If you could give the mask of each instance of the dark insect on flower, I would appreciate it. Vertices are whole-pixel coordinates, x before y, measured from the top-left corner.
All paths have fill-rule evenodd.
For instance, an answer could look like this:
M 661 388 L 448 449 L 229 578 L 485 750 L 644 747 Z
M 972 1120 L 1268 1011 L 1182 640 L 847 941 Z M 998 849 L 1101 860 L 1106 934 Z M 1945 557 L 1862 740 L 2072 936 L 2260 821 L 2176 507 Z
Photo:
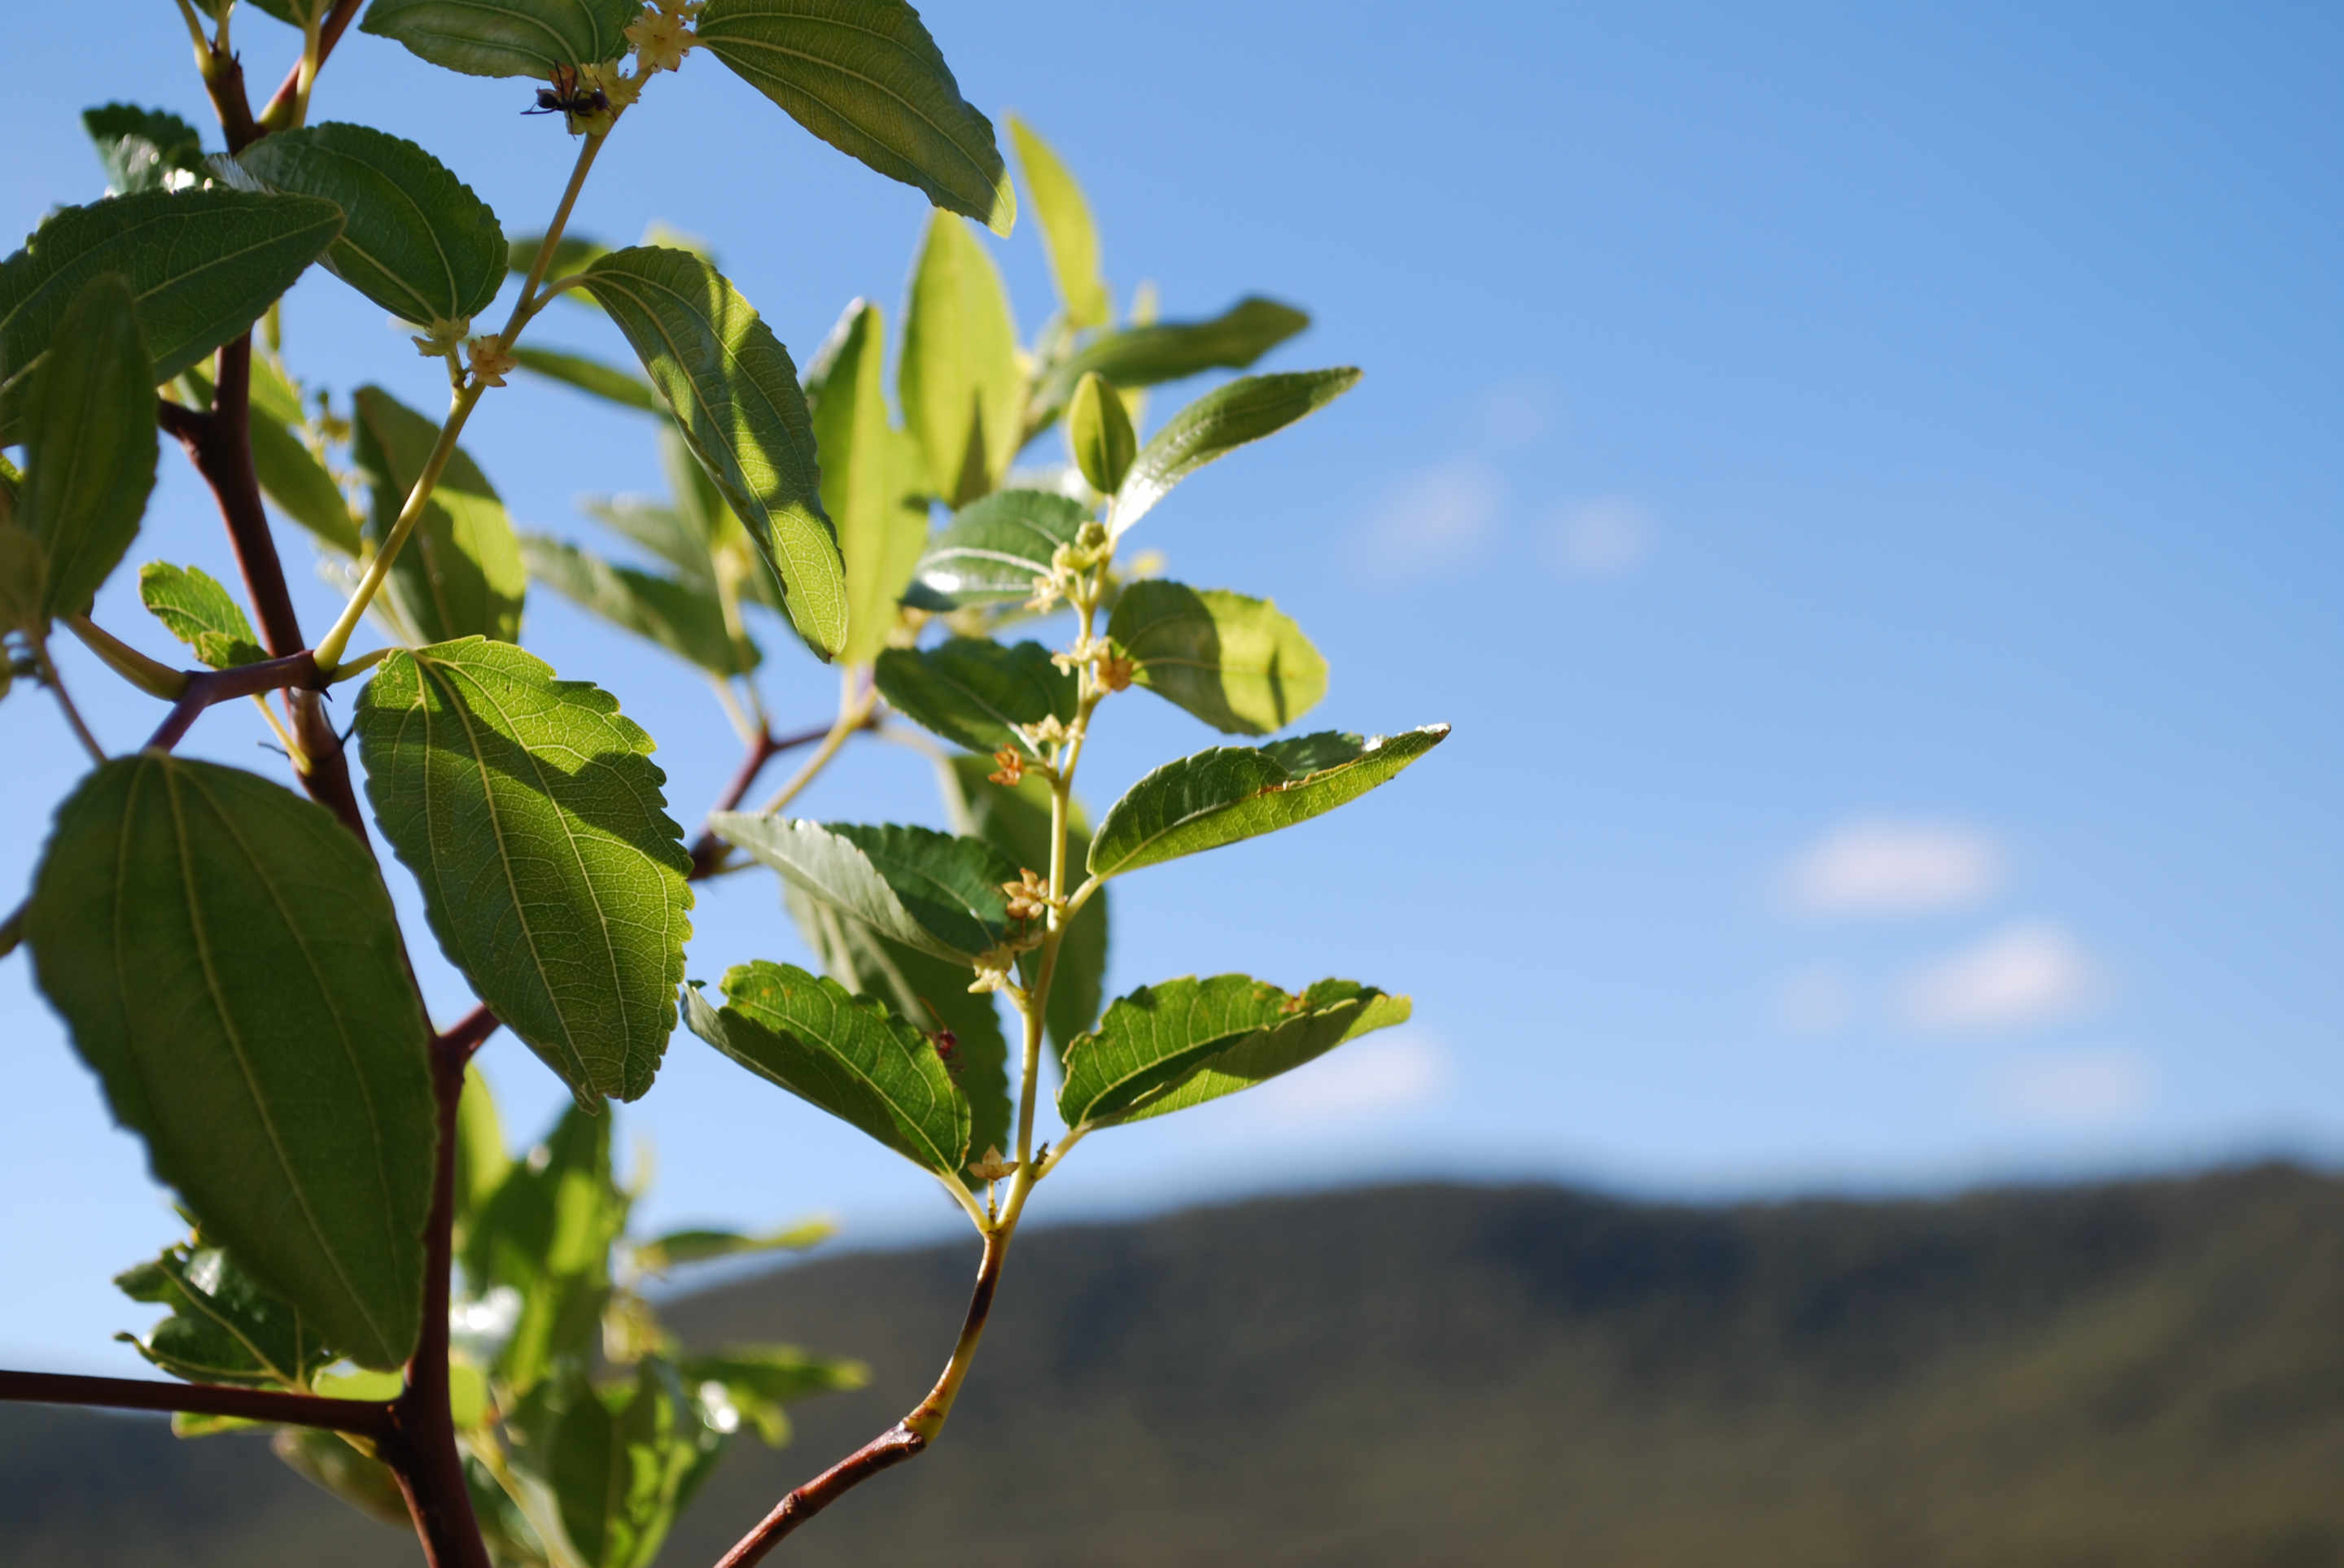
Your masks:
M 537 107 L 523 111 L 524 116 L 560 112 L 568 115 L 585 115 L 607 113 L 610 106 L 606 94 L 600 87 L 585 87 L 575 66 L 557 65 L 552 72 L 550 86 L 538 88 L 536 92 Z
M 945 1025 L 942 1016 L 924 995 L 918 999 L 938 1026 L 935 1030 L 922 1031 L 934 1046 L 940 1060 L 950 1071 L 957 1070 L 955 1055 L 958 1043 L 956 1034 Z

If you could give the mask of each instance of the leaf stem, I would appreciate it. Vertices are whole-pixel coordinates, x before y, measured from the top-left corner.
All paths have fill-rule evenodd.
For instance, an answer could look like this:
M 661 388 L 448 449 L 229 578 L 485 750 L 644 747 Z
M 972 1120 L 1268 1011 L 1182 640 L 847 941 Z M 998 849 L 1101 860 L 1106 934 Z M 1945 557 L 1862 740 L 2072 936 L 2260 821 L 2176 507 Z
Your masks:
M 106 753 L 87 727 L 57 673 L 44 638 L 36 636 L 31 639 L 31 646 L 44 683 L 53 693 L 71 729 L 95 762 L 103 765 L 108 759 Z
M 187 673 L 155 659 L 103 630 L 86 615 L 63 617 L 67 628 L 106 666 L 140 690 L 166 700 L 175 700 L 184 693 L 188 679 Z

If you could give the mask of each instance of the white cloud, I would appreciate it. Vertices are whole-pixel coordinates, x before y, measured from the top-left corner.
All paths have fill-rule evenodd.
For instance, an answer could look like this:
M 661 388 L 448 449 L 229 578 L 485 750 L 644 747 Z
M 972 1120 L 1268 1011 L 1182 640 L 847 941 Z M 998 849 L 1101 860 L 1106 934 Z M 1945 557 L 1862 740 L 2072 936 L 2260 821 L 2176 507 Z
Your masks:
M 1507 498 L 1505 484 L 1494 468 L 1480 459 L 1465 458 L 1444 463 L 1401 478 L 1362 529 L 1354 563 L 1363 576 L 1382 580 L 1417 579 L 1426 575 L 1454 576 L 1473 563 L 1490 541 Z
M 1450 1053 L 1439 1040 L 1411 1030 L 1377 1035 L 1342 1047 L 1317 1061 L 1244 1094 L 1242 1102 L 1249 1115 L 1283 1123 L 1327 1124 L 1367 1120 L 1424 1103 L 1446 1088 L 1450 1077 Z
M 1904 1020 L 1924 1030 L 1952 1031 L 1990 1030 L 2025 1027 L 2075 1014 L 2094 1001 L 2101 987 L 2096 969 L 2078 943 L 2060 926 L 2039 922 L 2011 925 L 1968 950 L 1908 977 L 1901 992 Z
M 1989 1081 L 1989 1099 L 1995 1111 L 2016 1121 L 2069 1126 L 2107 1124 L 2129 1120 L 2147 1109 L 2156 1097 L 2157 1077 L 2153 1065 L 2137 1052 L 2119 1049 L 2044 1053 L 2005 1062 Z
M 1777 1015 L 1783 1027 L 1793 1033 L 1805 1035 L 1828 1034 L 1845 1026 L 1854 1013 L 1855 987 L 1844 970 L 1828 967 L 1817 967 L 1786 977 L 1776 992 Z
M 1551 542 L 1555 565 L 1566 577 L 1587 579 L 1613 578 L 1623 575 L 1640 564 L 1649 550 L 1651 528 L 1642 511 L 1622 498 L 1612 498 L 1592 502 L 1561 517 L 1555 524 Z
M 1852 822 L 1832 831 L 1793 859 L 1783 876 L 1785 896 L 1793 908 L 1818 914 L 1898 914 L 1972 905 L 1996 891 L 2005 878 L 2005 856 L 1994 837 L 1975 829 L 1943 823 L 1877 819 Z

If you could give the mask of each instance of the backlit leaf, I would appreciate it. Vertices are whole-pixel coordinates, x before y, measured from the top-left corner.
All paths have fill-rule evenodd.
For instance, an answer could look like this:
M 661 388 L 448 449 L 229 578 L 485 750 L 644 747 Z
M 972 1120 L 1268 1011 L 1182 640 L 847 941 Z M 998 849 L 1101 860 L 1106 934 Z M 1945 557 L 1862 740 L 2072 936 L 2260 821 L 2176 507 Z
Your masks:
M 672 564 L 687 584 L 713 591 L 713 568 L 707 542 L 698 527 L 684 517 L 678 508 L 635 497 L 590 497 L 581 501 L 581 509 L 591 519 Z
M 822 508 L 813 435 L 804 397 L 788 352 L 745 299 L 703 259 L 682 250 L 644 246 L 612 252 L 585 270 L 586 286 L 624 331 L 701 464 L 748 531 L 783 595 L 793 626 L 825 660 L 842 650 L 847 633 L 846 586 L 836 536 Z
M 641 13 L 640 0 L 371 0 L 359 30 L 395 40 L 430 63 L 464 74 L 492 76 L 550 77 L 556 67 L 588 65 L 616 59 L 628 51 L 622 30 Z
M 538 1383 L 558 1361 L 589 1359 L 600 1351 L 600 1325 L 610 1288 L 610 1251 L 624 1230 L 631 1202 L 612 1179 L 611 1119 L 573 1104 L 566 1109 L 545 1141 L 526 1158 L 510 1163 L 500 1184 L 472 1213 L 460 1258 L 475 1296 L 507 1289 L 519 1298 L 518 1318 L 494 1356 L 493 1371 L 505 1388 L 520 1393 Z
M 1259 748 L 1215 748 L 1159 767 L 1138 781 L 1106 814 L 1087 856 L 1090 871 L 1108 877 L 1288 827 L 1349 802 L 1390 779 L 1448 736 L 1446 724 L 1368 739 L 1334 732 L 1301 737 Z
M 120 274 L 130 286 L 157 385 L 168 381 L 245 331 L 328 246 L 342 226 L 341 211 L 331 203 L 309 197 L 210 189 L 143 192 L 56 212 L 44 222 L 24 248 L 0 264 L 0 383 L 11 380 L 48 346 L 67 308 L 89 280 L 106 273 Z
M 25 921 L 40 986 L 70 1026 L 76 1049 L 97 1072 L 117 1120 L 143 1136 L 155 1176 L 176 1188 L 203 1227 L 268 1292 L 298 1307 L 322 1337 L 367 1367 L 396 1368 L 415 1342 L 422 1295 L 423 1226 L 437 1135 L 424 1049 L 430 1033 L 407 977 L 390 902 L 364 849 L 327 810 L 250 773 L 149 751 L 104 764 L 60 808 Z
M 787 1442 L 791 1431 L 784 1406 L 822 1393 L 850 1391 L 866 1385 L 870 1372 L 862 1362 L 812 1356 L 792 1346 L 732 1346 L 713 1354 L 685 1356 L 676 1367 L 684 1385 L 700 1402 L 703 1420 L 725 1432 L 746 1423 L 771 1447 Z
M 1213 368 L 1246 369 L 1268 351 L 1306 329 L 1311 320 L 1307 312 L 1259 297 L 1247 297 L 1217 317 L 1200 321 L 1137 325 L 1099 335 L 1052 368 L 1036 390 L 1028 424 L 1039 427 L 1065 407 L 1084 375 L 1095 372 L 1125 392 L 1187 377 Z
M 836 982 L 790 966 L 760 961 L 729 970 L 722 980 L 723 1008 L 713 1008 L 694 987 L 685 990 L 685 1019 L 695 1034 L 748 1069 L 844 1121 L 945 1180 L 956 1181 L 968 1152 L 969 1111 L 926 1035 L 875 1000 L 854 997 Z
M 816 136 L 878 172 L 921 189 L 936 206 L 982 221 L 1005 236 L 1014 224 L 1016 200 L 988 119 L 963 99 L 953 75 L 914 7 L 901 0 L 709 0 L 695 27 L 702 45 Z
M 973 232 L 948 214 L 932 213 L 912 278 L 897 395 L 909 428 L 924 454 L 929 490 L 957 508 L 995 488 L 1023 440 L 1024 379 L 1018 366 L 1016 333 L 1005 285 L 991 255 Z
M 48 560 L 42 609 L 52 614 L 82 614 L 136 536 L 159 460 L 154 381 L 129 289 L 120 277 L 106 276 L 95 278 L 77 297 L 59 325 L 56 345 L 42 362 L 35 379 L 24 443 L 27 451 L 26 478 L 15 500 L 15 522 L 43 546 Z
M 1052 556 L 1060 546 L 1070 546 L 1090 512 L 1081 502 L 1051 492 L 1022 489 L 995 492 L 961 509 L 930 544 L 917 564 L 906 601 L 924 608 L 942 609 L 1027 598 L 1035 590 L 1036 579 L 1050 575 Z
M 1071 724 L 1078 704 L 1076 675 L 1054 664 L 1049 648 L 1033 640 L 1008 646 L 983 638 L 955 638 L 931 648 L 891 648 L 880 655 L 874 670 L 878 688 L 885 700 L 906 718 L 973 751 L 989 754 L 1007 745 L 1037 758 L 1042 754 L 1017 733 L 1017 727 L 1036 725 L 1051 717 Z
M 605 621 L 652 641 L 720 678 L 753 669 L 759 661 L 754 644 L 736 644 L 712 590 L 630 568 L 616 566 L 561 540 L 530 533 L 521 537 L 521 549 L 531 577 Z
M 504 504 L 472 459 L 460 447 L 448 462 L 386 585 L 406 619 L 426 641 L 441 642 L 475 635 L 509 642 L 518 637 L 528 578 L 519 544 Z M 371 480 L 372 505 L 367 535 L 379 547 L 388 537 L 438 439 L 439 427 L 377 387 L 367 386 L 355 394 L 353 461 Z
M 781 872 L 792 884 L 889 938 L 945 959 L 968 962 L 999 946 L 1012 930 L 1002 884 L 1017 880 L 1019 868 L 982 840 L 908 826 L 831 825 L 732 812 L 715 812 L 709 825 L 722 838 Z
M 1042 231 L 1045 246 L 1067 325 L 1078 329 L 1106 326 L 1111 315 L 1111 300 L 1100 270 L 1098 240 L 1089 206 L 1079 186 L 1051 147 L 1024 121 L 1012 116 L 1007 123 Z
M 198 568 L 151 562 L 140 568 L 139 584 L 142 604 L 177 638 L 190 648 L 200 661 L 215 668 L 225 668 L 268 658 L 243 609 L 222 585 Z
M 251 426 L 251 447 L 256 475 L 267 498 L 320 543 L 344 556 L 356 557 L 361 549 L 361 531 L 338 485 L 311 450 L 290 429 L 254 409 Z
M 116 1335 L 161 1370 L 192 1382 L 259 1387 L 308 1388 L 315 1373 L 338 1358 L 297 1307 L 267 1292 L 218 1248 L 198 1241 L 169 1247 L 157 1258 L 118 1275 L 114 1283 L 134 1301 L 165 1306 L 170 1312 L 143 1337 Z
M 1225 732 L 1260 735 L 1284 729 L 1317 705 L 1327 689 L 1327 665 L 1308 638 L 1272 602 L 1218 589 L 1196 589 L 1161 579 L 1127 584 L 1109 619 L 1108 636 L 1136 665 L 1135 680 Z
M 1068 1128 L 1142 1121 L 1235 1092 L 1306 1063 L 1351 1038 L 1408 1020 L 1410 1002 L 1347 980 L 1323 980 L 1298 996 L 1238 974 L 1198 980 L 1192 977 L 1143 988 L 1109 1004 L 1097 1030 L 1075 1040 L 1066 1052 L 1066 1075 L 1059 1095 L 1059 1111 Z
M 112 193 L 126 194 L 159 189 L 200 179 L 207 175 L 197 131 L 177 116 L 128 104 L 116 103 L 83 111 L 82 121 L 103 162 Z
M 1128 411 L 1116 389 L 1096 372 L 1089 372 L 1079 381 L 1067 413 L 1067 439 L 1078 469 L 1091 487 L 1104 494 L 1112 494 L 1128 471 L 1137 454 L 1137 436 Z
M 545 663 L 508 644 L 470 638 L 389 655 L 360 696 L 356 720 L 369 797 L 383 832 L 419 881 L 435 935 L 478 995 L 591 1107 L 602 1096 L 633 1101 L 649 1088 L 675 1021 L 674 999 L 690 926 L 689 857 L 666 810 L 650 736 L 620 714 L 615 698 L 587 683 L 559 680 Z
M 1238 447 L 1268 436 L 1332 401 L 1357 383 L 1360 373 L 1353 367 L 1246 377 L 1213 390 L 1187 406 L 1148 440 L 1114 498 L 1109 514 L 1110 529 L 1118 538 L 1180 480 Z
M 803 1251 L 836 1234 L 834 1224 L 815 1220 L 759 1235 L 721 1230 L 695 1229 L 672 1231 L 633 1248 L 633 1265 L 646 1274 L 665 1273 L 679 1266 L 779 1251 Z
M 890 426 L 884 381 L 885 343 L 884 318 L 878 307 L 860 299 L 851 304 L 809 369 L 806 383 L 821 471 L 823 505 L 836 527 L 844 568 L 849 628 L 842 656 L 849 664 L 869 664 L 885 646 L 898 618 L 898 604 L 927 538 L 927 508 L 919 465 L 907 459 L 908 437 Z
M 346 216 L 341 233 L 322 258 L 323 265 L 372 302 L 409 323 L 463 327 L 493 300 L 502 282 L 508 246 L 493 211 L 443 164 L 417 144 L 364 126 L 330 122 L 275 132 L 217 166 L 231 183 L 334 201 Z

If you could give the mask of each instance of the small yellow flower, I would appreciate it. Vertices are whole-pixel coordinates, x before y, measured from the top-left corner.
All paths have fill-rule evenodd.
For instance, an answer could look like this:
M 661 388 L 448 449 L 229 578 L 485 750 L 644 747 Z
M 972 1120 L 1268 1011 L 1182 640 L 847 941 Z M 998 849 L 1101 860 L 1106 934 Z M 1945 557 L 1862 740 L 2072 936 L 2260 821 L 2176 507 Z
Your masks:
M 441 357 L 453 350 L 463 341 L 471 323 L 468 317 L 455 321 L 436 320 L 429 325 L 424 334 L 411 338 L 419 354 L 427 357 Z
M 1008 897 L 1007 912 L 1013 920 L 1032 920 L 1040 919 L 1047 912 L 1052 901 L 1046 882 L 1030 869 L 1021 868 L 1021 879 L 999 885 Z
M 970 1163 L 967 1169 L 970 1175 L 979 1181 L 990 1183 L 1009 1178 L 1018 1170 L 1018 1163 L 1004 1157 L 997 1145 L 989 1145 L 981 1158 Z
M 1118 692 L 1125 690 L 1132 684 L 1136 668 L 1133 660 L 1127 658 L 1107 654 L 1099 658 L 1096 668 L 1099 682 L 1108 692 Z
M 648 9 L 624 30 L 624 35 L 633 48 L 642 72 L 679 69 L 685 54 L 698 43 L 689 25 L 689 17 L 679 9 L 662 5 L 658 9 Z
M 1022 608 L 1033 613 L 1046 613 L 1055 607 L 1062 594 L 1059 579 L 1054 576 L 1037 576 L 1032 579 L 1030 596 Z
M 988 781 L 1007 787 L 1015 787 L 1021 782 L 1025 769 L 1025 758 L 1015 746 L 1005 745 L 992 755 L 997 765 L 997 770 L 988 776 Z
M 501 387 L 506 385 L 505 377 L 519 367 L 518 357 L 500 336 L 487 335 L 470 339 L 466 346 L 468 362 L 472 376 L 484 386 Z
M 1067 738 L 1064 724 L 1054 713 L 1036 724 L 1015 727 L 1032 750 L 1040 754 L 1064 743 Z

